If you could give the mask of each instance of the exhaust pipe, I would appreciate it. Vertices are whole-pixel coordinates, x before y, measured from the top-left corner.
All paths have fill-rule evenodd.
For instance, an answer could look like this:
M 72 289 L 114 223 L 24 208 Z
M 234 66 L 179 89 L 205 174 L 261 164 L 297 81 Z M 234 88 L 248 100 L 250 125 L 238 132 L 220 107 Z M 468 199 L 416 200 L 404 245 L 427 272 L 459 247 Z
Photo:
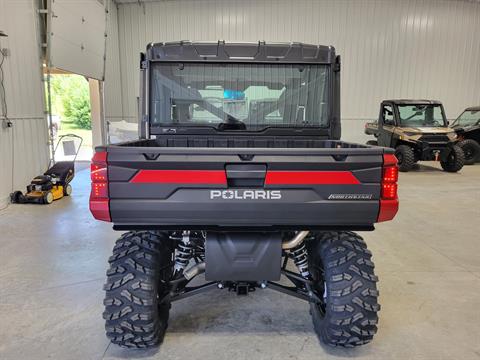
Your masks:
M 300 231 L 290 240 L 289 240 L 282 242 L 282 249 L 287 250 L 287 249 L 291 249 L 298 246 L 298 245 L 302 243 L 304 239 L 308 236 L 309 232 L 310 231 Z
M 191 267 L 183 272 L 183 277 L 184 275 L 185 279 L 190 280 L 197 276 L 198 275 L 205 272 L 205 262 L 201 262 Z

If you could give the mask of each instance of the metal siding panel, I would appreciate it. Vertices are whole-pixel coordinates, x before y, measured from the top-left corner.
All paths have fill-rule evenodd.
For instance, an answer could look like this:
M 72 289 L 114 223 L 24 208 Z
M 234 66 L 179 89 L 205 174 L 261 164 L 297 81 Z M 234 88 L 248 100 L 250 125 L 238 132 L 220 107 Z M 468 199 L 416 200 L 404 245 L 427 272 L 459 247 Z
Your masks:
M 48 141 L 46 121 L 44 114 L 43 87 L 36 23 L 37 15 L 33 0 L 0 0 L 0 21 L 1 27 L 10 37 L 0 39 L 1 47 L 10 49 L 10 55 L 6 58 L 4 63 L 6 98 L 8 106 L 8 115 L 15 125 L 7 130 L 0 130 L 0 173 L 0 209 L 6 205 L 9 194 L 13 189 L 24 189 L 26 184 L 36 175 L 45 171 L 48 161 Z M 12 185 L 12 168 L 14 172 L 13 183 Z M 14 167 L 11 166 L 14 159 Z
M 106 56 L 105 83 L 104 88 L 105 114 L 108 114 L 108 118 L 121 120 L 123 118 L 122 99 L 122 85 L 120 73 L 120 55 L 118 29 L 118 17 L 116 5 L 110 0 L 108 3 L 107 33 Z
M 412 97 L 435 98 L 443 101 L 449 118 L 455 118 L 464 107 L 480 102 L 480 70 L 478 64 L 480 53 L 480 38 L 477 34 L 480 26 L 480 3 L 467 1 L 427 0 L 423 1 L 363 0 L 348 1 L 318 0 L 279 1 L 263 0 L 238 2 L 223 0 L 186 0 L 178 1 L 119 4 L 119 37 L 121 53 L 120 61 L 125 117 L 136 122 L 136 98 L 138 91 L 138 53 L 145 48 L 147 42 L 154 41 L 190 40 L 299 41 L 334 45 L 342 58 L 343 65 L 342 84 L 342 99 L 343 139 L 364 141 L 363 121 L 377 117 L 380 99 L 392 97 Z

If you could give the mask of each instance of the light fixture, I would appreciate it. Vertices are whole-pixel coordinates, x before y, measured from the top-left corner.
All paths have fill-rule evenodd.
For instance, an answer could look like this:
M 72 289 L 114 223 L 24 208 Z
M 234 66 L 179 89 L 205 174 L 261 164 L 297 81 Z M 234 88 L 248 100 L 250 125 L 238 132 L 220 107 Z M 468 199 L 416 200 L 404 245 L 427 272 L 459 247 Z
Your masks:
M 8 36 L 4 31 L 0 30 L 0 37 L 8 37 Z

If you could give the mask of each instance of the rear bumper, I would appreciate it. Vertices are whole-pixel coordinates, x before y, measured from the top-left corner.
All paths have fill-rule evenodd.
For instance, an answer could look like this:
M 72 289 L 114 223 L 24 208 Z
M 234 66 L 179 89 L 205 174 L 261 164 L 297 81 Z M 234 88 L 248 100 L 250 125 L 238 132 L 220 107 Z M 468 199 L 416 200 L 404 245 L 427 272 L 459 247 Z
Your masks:
M 208 203 L 196 202 L 185 203 L 167 200 L 110 200 L 110 211 L 115 214 L 114 221 L 114 228 L 119 230 L 142 229 L 235 229 L 243 230 L 250 229 L 260 230 L 289 229 L 293 230 L 306 229 L 323 229 L 336 230 L 345 229 L 361 231 L 372 230 L 379 214 L 379 200 L 359 201 L 333 201 L 327 200 L 302 203 L 292 203 L 284 202 L 280 203 L 255 201 L 237 204 L 232 201 L 224 201 Z

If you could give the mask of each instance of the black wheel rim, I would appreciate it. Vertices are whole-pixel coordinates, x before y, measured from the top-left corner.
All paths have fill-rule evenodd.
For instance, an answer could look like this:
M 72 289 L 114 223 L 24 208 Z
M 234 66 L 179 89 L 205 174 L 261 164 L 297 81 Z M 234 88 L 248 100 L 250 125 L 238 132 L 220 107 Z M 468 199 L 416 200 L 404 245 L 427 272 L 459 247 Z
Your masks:
M 473 158 L 474 152 L 472 148 L 470 147 L 464 147 L 463 150 L 464 152 L 464 156 L 466 160 L 471 160 Z

